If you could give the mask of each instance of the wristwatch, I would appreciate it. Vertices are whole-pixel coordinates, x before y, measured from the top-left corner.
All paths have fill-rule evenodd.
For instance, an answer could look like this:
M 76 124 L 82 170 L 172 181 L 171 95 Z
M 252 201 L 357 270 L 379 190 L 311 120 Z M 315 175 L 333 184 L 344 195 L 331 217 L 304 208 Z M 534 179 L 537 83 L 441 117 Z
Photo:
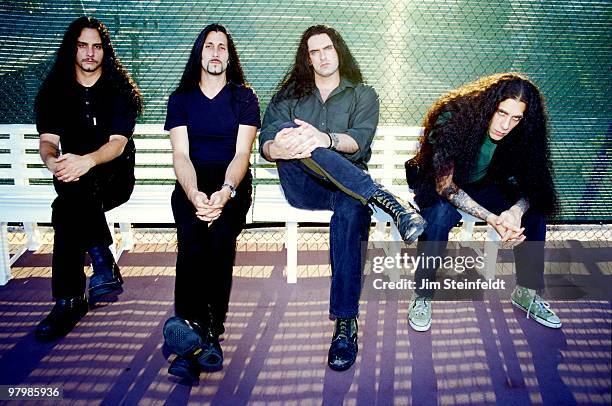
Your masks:
M 222 188 L 224 187 L 228 187 L 230 190 L 230 198 L 234 198 L 236 194 L 236 188 L 232 185 L 228 183 L 224 183 L 222 186 Z

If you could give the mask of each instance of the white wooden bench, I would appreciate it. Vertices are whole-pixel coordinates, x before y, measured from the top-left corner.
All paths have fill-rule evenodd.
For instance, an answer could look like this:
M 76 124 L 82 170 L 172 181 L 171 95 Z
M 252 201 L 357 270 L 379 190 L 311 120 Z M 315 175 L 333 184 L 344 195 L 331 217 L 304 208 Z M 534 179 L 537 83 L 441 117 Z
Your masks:
M 51 222 L 51 204 L 55 196 L 50 173 L 41 163 L 38 153 L 38 136 L 34 125 L 0 125 L 0 205 L 0 285 L 6 284 L 11 276 L 10 267 L 26 249 L 35 251 L 41 245 L 36 224 Z M 120 224 L 121 243 L 117 248 L 117 257 L 134 246 L 130 224 L 141 223 L 174 223 L 170 203 L 170 197 L 175 178 L 172 166 L 171 147 L 168 135 L 161 125 L 138 124 L 135 131 L 137 184 L 130 201 L 108 212 L 107 219 L 112 228 L 115 222 Z M 297 271 L 298 223 L 330 222 L 331 212 L 294 209 L 286 202 L 279 184 L 275 165 L 264 160 L 254 148 L 251 161 L 254 178 L 253 204 L 247 216 L 247 223 L 285 222 L 286 231 L 287 265 L 286 271 L 288 283 L 297 282 Z M 380 127 L 373 144 L 373 154 L 369 164 L 371 176 L 384 185 L 392 192 L 405 199 L 409 199 L 404 172 L 403 163 L 417 148 L 421 127 Z M 402 241 L 389 216 L 381 211 L 375 211 L 372 220 L 377 225 L 372 240 L 377 241 Z M 22 250 L 11 257 L 9 251 L 7 226 L 9 222 L 23 223 L 28 239 Z M 476 219 L 464 214 L 464 239 L 469 239 Z M 487 257 L 495 263 L 496 254 L 489 253 Z

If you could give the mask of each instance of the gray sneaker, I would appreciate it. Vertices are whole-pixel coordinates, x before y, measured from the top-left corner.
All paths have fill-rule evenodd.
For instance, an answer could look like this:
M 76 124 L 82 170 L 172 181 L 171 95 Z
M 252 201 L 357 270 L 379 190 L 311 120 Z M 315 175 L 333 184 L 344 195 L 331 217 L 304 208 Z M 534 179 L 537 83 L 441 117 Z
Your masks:
M 408 317 L 409 325 L 416 331 L 423 332 L 429 330 L 431 326 L 431 299 L 426 297 L 414 296 L 411 302 L 409 309 L 409 313 Z
M 559 318 L 550 308 L 549 303 L 545 301 L 537 294 L 535 290 L 527 288 L 517 285 L 511 295 L 511 301 L 514 306 L 526 312 L 526 318 L 530 318 L 545 326 L 552 328 L 560 328 L 562 324 Z

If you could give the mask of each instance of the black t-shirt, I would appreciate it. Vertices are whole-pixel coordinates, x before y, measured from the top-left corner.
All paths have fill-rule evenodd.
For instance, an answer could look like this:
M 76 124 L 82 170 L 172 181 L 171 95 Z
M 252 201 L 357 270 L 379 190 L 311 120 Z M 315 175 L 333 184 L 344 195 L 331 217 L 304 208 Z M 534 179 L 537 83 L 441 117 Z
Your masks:
M 210 163 L 221 163 L 228 164 L 235 156 L 238 128 L 239 124 L 260 127 L 260 115 L 258 98 L 252 89 L 241 85 L 240 86 L 228 83 L 214 98 L 210 99 L 204 95 L 199 88 L 190 91 L 172 94 L 169 98 L 165 126 L 165 131 L 180 126 L 187 126 L 189 145 L 189 156 L 195 166 Z
M 82 155 L 93 152 L 109 141 L 110 135 L 122 135 L 131 140 L 124 154 L 133 150 L 132 137 L 135 125 L 136 111 L 132 108 L 127 96 L 122 94 L 102 77 L 94 85 L 88 88 L 81 85 L 75 81 L 68 83 L 62 89 L 46 89 L 39 94 L 40 101 L 36 119 L 38 133 L 52 133 L 60 136 L 61 152 Z

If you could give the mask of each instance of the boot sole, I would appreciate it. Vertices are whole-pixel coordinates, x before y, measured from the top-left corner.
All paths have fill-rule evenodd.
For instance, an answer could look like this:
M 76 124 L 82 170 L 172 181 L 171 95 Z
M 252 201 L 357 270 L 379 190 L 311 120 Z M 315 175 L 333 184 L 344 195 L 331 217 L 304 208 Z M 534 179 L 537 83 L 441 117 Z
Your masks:
M 215 372 L 219 371 L 223 369 L 223 358 L 222 354 L 215 350 L 210 352 L 206 357 L 198 357 L 198 363 L 200 367 L 203 372 Z M 217 363 L 210 363 L 205 361 L 205 358 L 209 355 L 213 354 L 215 355 L 221 360 Z
M 200 366 L 202 371 L 208 373 L 221 371 L 223 368 L 222 362 L 218 365 L 205 364 L 199 363 Z
M 171 375 L 184 379 L 191 381 L 197 381 L 199 378 L 199 373 L 197 376 L 190 372 L 188 369 L 180 367 L 173 367 L 173 365 L 171 365 L 168 369 L 168 373 Z
M 418 332 L 423 332 L 428 331 L 431 327 L 431 321 L 430 319 L 429 323 L 424 326 L 420 326 L 415 324 L 409 319 L 408 320 L 409 324 L 412 329 Z
M 163 334 L 165 342 L 169 349 L 176 354 L 183 357 L 194 355 L 195 352 L 202 349 L 203 342 L 197 332 L 190 327 L 185 323 L 177 322 L 168 327 L 164 326 Z
M 94 287 L 88 289 L 90 300 L 99 298 L 106 295 L 113 293 L 117 293 L 118 294 L 123 292 L 122 286 L 123 282 L 121 281 L 113 281 L 115 282 L 110 282 L 98 285 Z
M 122 287 L 123 283 L 123 279 L 121 275 L 120 270 L 116 263 L 113 268 L 113 272 L 115 273 L 115 277 L 112 281 L 100 284 L 95 286 L 88 289 L 90 300 L 94 300 L 101 297 L 112 293 L 119 294 L 123 292 Z
M 35 337 L 37 341 L 44 342 L 48 342 L 56 340 L 64 337 L 70 333 L 76 326 L 83 317 L 88 313 L 86 309 L 75 322 L 69 328 L 65 328 L 61 330 L 50 333 L 42 333 L 37 330 L 35 332 Z

